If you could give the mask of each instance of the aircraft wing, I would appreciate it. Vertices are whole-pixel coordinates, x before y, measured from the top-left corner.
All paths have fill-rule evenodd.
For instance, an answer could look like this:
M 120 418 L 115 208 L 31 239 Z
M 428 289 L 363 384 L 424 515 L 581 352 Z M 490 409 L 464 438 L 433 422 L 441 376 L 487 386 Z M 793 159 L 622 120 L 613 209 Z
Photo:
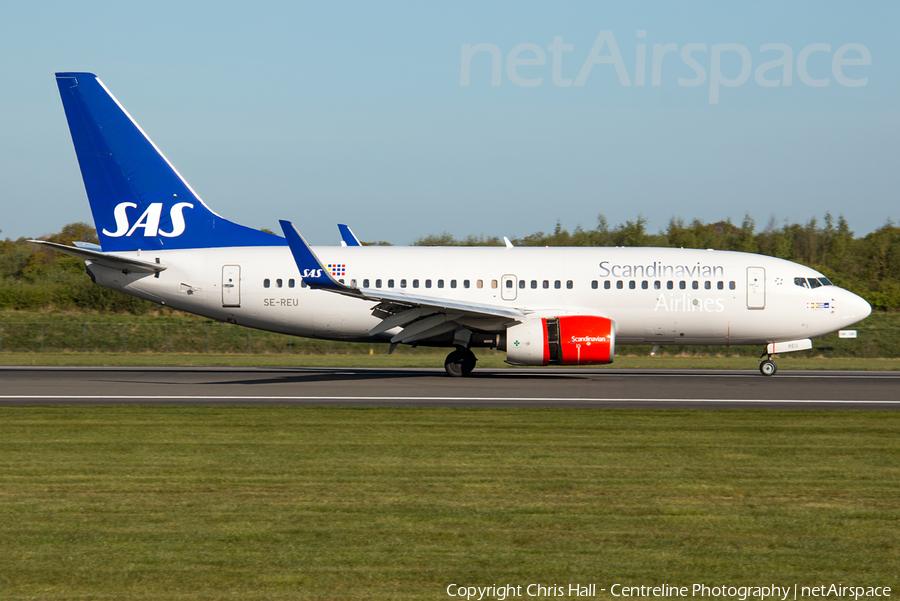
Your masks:
M 404 328 L 390 339 L 392 343 L 409 343 L 448 332 L 480 320 L 521 322 L 527 318 L 527 312 L 516 308 L 423 296 L 396 290 L 351 287 L 337 281 L 322 264 L 303 238 L 290 221 L 280 220 L 281 225 L 303 281 L 311 288 L 328 291 L 377 303 L 372 313 L 383 321 L 368 333 L 374 336 L 397 327 Z
M 158 273 L 168 268 L 165 264 L 153 263 L 136 259 L 118 256 L 84 247 L 72 247 L 57 243 L 39 240 L 28 240 L 31 242 L 47 246 L 56 250 L 82 259 L 100 265 L 125 272 L 134 273 Z

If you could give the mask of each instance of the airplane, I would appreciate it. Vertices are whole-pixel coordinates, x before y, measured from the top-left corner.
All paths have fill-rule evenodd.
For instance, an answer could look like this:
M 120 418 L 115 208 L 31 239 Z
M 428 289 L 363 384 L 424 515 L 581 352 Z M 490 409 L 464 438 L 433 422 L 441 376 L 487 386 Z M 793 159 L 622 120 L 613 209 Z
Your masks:
M 342 246 L 310 247 L 291 221 L 280 221 L 284 237 L 234 223 L 211 211 L 98 78 L 92 73 L 62 72 L 56 78 L 100 244 L 79 243 L 72 247 L 44 241 L 40 243 L 83 259 L 92 282 L 163 305 L 232 324 L 309 338 L 388 344 L 390 353 L 400 344 L 450 348 L 444 367 L 449 376 L 468 376 L 476 366 L 475 348 L 499 349 L 513 365 L 604 365 L 614 361 L 616 345 L 759 345 L 764 349 L 759 359 L 759 372 L 769 377 L 778 371 L 772 355 L 812 348 L 812 340 L 868 317 L 872 308 L 863 298 L 836 286 L 815 269 L 777 258 L 740 252 L 671 248 L 584 248 L 514 247 L 507 239 L 503 247 L 417 247 L 363 246 L 346 225 L 340 223 Z

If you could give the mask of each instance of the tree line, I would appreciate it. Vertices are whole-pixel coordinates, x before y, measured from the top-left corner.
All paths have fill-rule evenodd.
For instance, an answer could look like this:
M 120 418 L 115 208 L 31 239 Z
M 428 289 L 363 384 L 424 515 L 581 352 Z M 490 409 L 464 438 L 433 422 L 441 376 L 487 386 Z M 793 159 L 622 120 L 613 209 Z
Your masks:
M 864 236 L 855 237 L 843 215 L 836 220 L 828 213 L 822 221 L 814 218 L 805 223 L 785 223 L 781 228 L 770 222 L 764 230 L 757 230 L 754 220 L 747 215 L 738 226 L 729 220 L 708 223 L 695 219 L 689 223 L 681 219 L 671 219 L 666 227 L 655 233 L 648 232 L 646 219 L 642 217 L 611 227 L 603 215 L 598 216 L 598 225 L 592 229 L 577 227 L 571 232 L 557 225 L 550 235 L 541 231 L 510 241 L 516 246 L 643 246 L 677 248 L 692 248 L 739 251 L 773 256 L 809 266 L 824 274 L 837 285 L 863 296 L 877 310 L 900 310 L 900 229 L 890 220 L 877 230 Z M 456 246 L 505 245 L 501 237 L 471 236 L 458 240 L 448 233 L 419 238 L 412 244 L 424 246 Z
M 594 229 L 579 227 L 570 232 L 557 223 L 553 233 L 537 232 L 511 241 L 516 246 L 633 246 L 676 247 L 740 251 L 774 256 L 807 265 L 823 273 L 837 285 L 861 295 L 878 311 L 900 311 L 900 229 L 890 221 L 877 230 L 861 237 L 855 237 L 842 215 L 836 220 L 827 213 L 822 221 L 812 218 L 806 223 L 786 223 L 778 228 L 772 222 L 760 232 L 749 215 L 738 225 L 728 220 L 709 223 L 696 219 L 688 223 L 681 219 L 671 219 L 666 227 L 653 234 L 648 231 L 646 218 L 640 217 L 612 227 L 601 214 Z M 28 242 L 24 239 L 14 240 L 0 241 L 0 308 L 13 309 L 71 308 L 109 312 L 145 313 L 154 308 L 154 304 L 92 284 L 81 260 Z M 458 239 L 448 233 L 422 237 L 413 242 L 413 246 L 503 246 L 502 237 L 479 235 Z M 46 239 L 64 244 L 74 241 L 98 242 L 94 228 L 85 223 L 72 223 Z

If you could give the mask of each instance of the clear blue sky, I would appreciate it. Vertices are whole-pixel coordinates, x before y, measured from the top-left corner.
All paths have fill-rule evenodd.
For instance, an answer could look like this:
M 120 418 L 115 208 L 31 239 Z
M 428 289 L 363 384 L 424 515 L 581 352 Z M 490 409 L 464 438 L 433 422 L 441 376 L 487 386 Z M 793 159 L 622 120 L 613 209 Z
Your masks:
M 8 76 L 0 91 L 0 237 L 39 236 L 73 221 L 90 221 L 90 214 L 53 76 L 54 71 L 95 71 L 210 207 L 238 223 L 278 230 L 277 219 L 291 219 L 314 244 L 337 244 L 336 222 L 348 222 L 360 238 L 403 244 L 432 233 L 520 236 L 561 225 L 593 227 L 600 212 L 614 225 L 644 215 L 655 232 L 672 217 L 740 220 L 748 212 L 762 229 L 769 223 L 843 214 L 858 235 L 900 218 L 897 190 L 900 183 L 900 57 L 896 40 L 900 3 L 794 2 L 737 6 L 733 3 L 490 3 L 160 2 L 18 2 L 5 7 L 0 26 L 0 59 Z M 611 31 L 629 84 L 625 86 L 614 64 L 599 62 L 576 84 L 602 31 Z M 791 86 L 784 85 L 782 66 L 763 74 L 780 85 L 766 88 L 756 82 L 755 69 L 785 53 L 760 50 L 763 44 L 785 44 L 791 54 Z M 500 86 L 492 84 L 492 51 L 473 55 L 467 86 L 461 85 L 463 45 L 490 44 L 500 50 Z M 834 75 L 835 53 L 847 43 L 865 47 L 870 65 L 839 65 L 839 75 L 866 85 L 842 86 Z M 738 81 L 746 60 L 729 44 L 747 48 L 750 70 L 744 84 L 718 86 L 718 103 L 712 103 L 713 45 L 719 48 L 721 79 Z M 521 43 L 539 46 L 545 64 L 516 66 L 511 51 Z M 681 55 L 687 44 L 706 44 L 691 54 L 706 79 L 697 87 L 678 84 L 699 77 Z M 830 50 L 809 52 L 803 76 L 829 84 L 815 87 L 800 80 L 798 56 L 811 44 L 826 44 Z M 653 44 L 676 46 L 659 61 L 659 85 L 653 86 Z M 646 45 L 645 85 L 638 85 L 638 44 Z M 538 62 L 539 54 L 529 45 L 517 59 Z M 559 37 L 573 49 L 554 53 L 548 47 Z M 541 82 L 530 87 L 515 84 L 513 77 Z M 592 56 L 613 56 L 607 43 Z M 862 59 L 862 51 L 850 50 L 842 58 Z M 563 57 L 555 79 L 554 56 Z

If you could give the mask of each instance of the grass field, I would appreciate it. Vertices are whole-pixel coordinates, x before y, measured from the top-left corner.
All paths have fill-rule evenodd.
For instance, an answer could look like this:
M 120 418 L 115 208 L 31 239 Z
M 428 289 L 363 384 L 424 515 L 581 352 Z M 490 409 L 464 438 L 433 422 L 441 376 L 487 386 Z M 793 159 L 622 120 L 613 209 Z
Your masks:
M 250 329 L 161 308 L 161 313 L 149 315 L 110 314 L 52 311 L 20 311 L 0 310 L 0 363 L 8 354 L 86 353 L 119 354 L 228 355 L 270 355 L 307 356 L 387 354 L 390 345 L 316 340 Z M 790 354 L 793 359 L 844 358 L 858 360 L 872 358 L 900 359 L 900 313 L 877 312 L 855 326 L 858 338 L 840 338 L 835 333 L 813 340 L 814 349 Z M 754 358 L 762 352 L 762 346 L 672 346 L 661 347 L 658 357 L 701 357 Z M 422 353 L 431 354 L 433 350 L 400 345 L 394 354 L 410 365 L 418 364 L 416 356 Z M 617 345 L 617 356 L 648 357 L 652 346 Z M 479 357 L 489 356 L 489 351 L 478 350 Z
M 824 583 L 900 586 L 900 415 L 894 412 L 389 409 L 258 407 L 0 407 L 0 599 L 448 599 L 446 585 L 595 583 L 608 589 L 610 584 L 818 585 Z

